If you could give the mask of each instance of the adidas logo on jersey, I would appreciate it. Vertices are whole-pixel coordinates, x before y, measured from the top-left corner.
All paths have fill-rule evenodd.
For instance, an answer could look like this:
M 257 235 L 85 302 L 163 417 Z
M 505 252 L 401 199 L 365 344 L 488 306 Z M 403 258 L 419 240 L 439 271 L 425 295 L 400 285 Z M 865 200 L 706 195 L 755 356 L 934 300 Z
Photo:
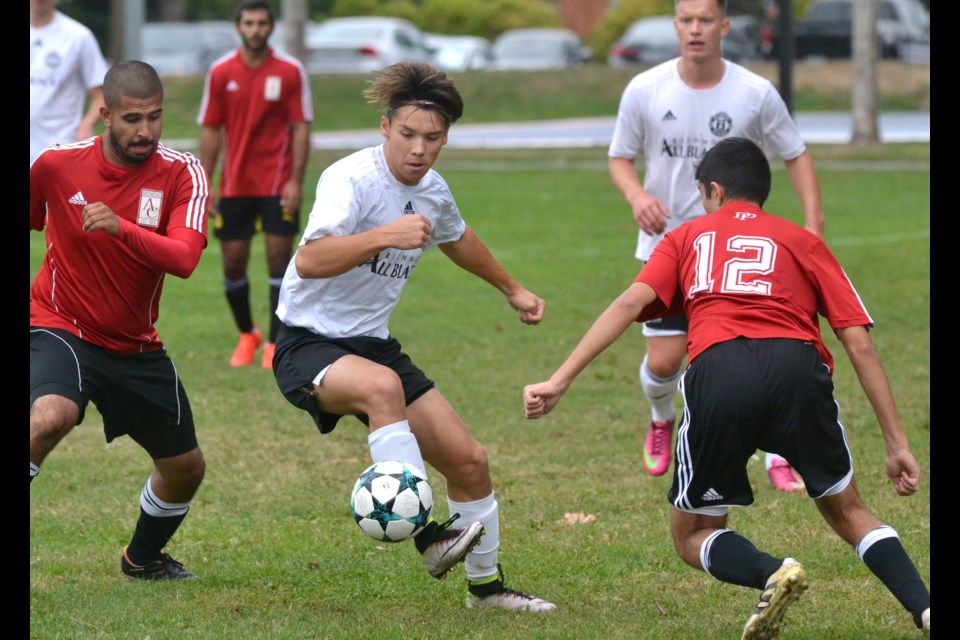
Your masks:
M 405 206 L 403 210 L 403 215 L 414 214 L 415 212 L 411 201 L 408 201 Z
M 81 205 L 85 206 L 87 203 L 82 193 L 79 191 L 70 198 L 69 197 L 68 203 L 77 205 Z
M 663 115 L 662 121 L 671 121 L 676 120 L 676 118 L 674 114 L 673 114 L 671 110 L 668 110 L 664 116 Z
M 724 498 L 712 488 L 711 488 L 706 491 L 702 497 L 702 500 L 707 501 L 714 501 L 721 500 Z
M 239 84 L 234 80 L 230 80 L 226 86 L 226 91 L 235 92 L 239 90 Z

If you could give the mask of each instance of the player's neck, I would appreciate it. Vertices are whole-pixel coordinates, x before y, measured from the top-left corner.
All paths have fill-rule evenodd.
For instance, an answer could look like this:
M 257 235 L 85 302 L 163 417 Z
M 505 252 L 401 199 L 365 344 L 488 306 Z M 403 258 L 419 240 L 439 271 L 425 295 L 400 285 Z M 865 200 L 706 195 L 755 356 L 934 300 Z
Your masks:
M 725 64 L 722 58 L 718 57 L 710 60 L 696 61 L 686 58 L 681 58 L 678 64 L 678 72 L 683 82 L 693 89 L 707 89 L 715 86 L 722 81 L 725 71 Z
M 266 46 L 258 50 L 253 50 L 243 46 L 241 46 L 240 51 L 241 58 L 246 65 L 250 67 L 257 67 L 267 59 L 269 52 L 269 48 Z
M 41 28 L 50 24 L 54 19 L 56 12 L 55 10 L 47 11 L 37 11 L 31 10 L 30 15 L 30 25 L 34 28 Z

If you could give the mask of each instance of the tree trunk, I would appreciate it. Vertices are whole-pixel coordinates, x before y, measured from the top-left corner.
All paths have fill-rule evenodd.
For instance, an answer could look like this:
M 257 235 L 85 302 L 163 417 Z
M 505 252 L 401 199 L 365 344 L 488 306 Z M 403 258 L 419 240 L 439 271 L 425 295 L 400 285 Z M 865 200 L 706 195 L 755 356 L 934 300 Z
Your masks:
M 853 57 L 852 106 L 853 130 L 851 143 L 856 146 L 868 146 L 879 142 L 878 125 L 878 88 L 877 71 L 879 50 L 876 27 L 877 19 L 877 0 L 854 0 L 853 31 L 852 53 Z
M 304 42 L 304 27 L 307 17 L 307 0 L 282 0 L 280 17 L 284 24 L 284 35 L 285 41 L 282 46 L 292 55 L 306 64 L 306 52 Z

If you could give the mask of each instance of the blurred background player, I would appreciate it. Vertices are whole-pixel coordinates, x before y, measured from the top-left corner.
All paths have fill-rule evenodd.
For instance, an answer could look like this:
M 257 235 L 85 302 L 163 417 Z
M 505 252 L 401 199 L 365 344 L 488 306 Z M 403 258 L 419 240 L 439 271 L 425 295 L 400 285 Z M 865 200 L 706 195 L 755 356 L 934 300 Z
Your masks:
M 909 446 L 881 360 L 869 333 L 874 324 L 847 275 L 822 240 L 789 221 L 761 210 L 771 190 L 770 165 L 762 150 L 747 138 L 735 137 L 720 141 L 704 154 L 694 173 L 706 214 L 667 233 L 632 284 L 600 315 L 562 365 L 546 381 L 524 387 L 525 416 L 533 420 L 550 412 L 584 369 L 637 322 L 683 309 L 689 322 L 690 361 L 679 382 L 686 408 L 676 442 L 677 459 L 668 498 L 672 505 L 671 527 L 676 553 L 686 564 L 724 582 L 763 591 L 743 630 L 743 640 L 777 639 L 785 610 L 809 587 L 805 568 L 791 557 L 777 558 L 757 548 L 748 538 L 727 527 L 729 507 L 750 505 L 755 501 L 746 464 L 756 449 L 781 453 L 805 478 L 807 491 L 823 518 L 891 592 L 927 636 L 930 631 L 930 593 L 900 541 L 898 532 L 877 518 L 864 504 L 856 488 L 852 456 L 833 393 L 833 358 L 823 341 L 817 316 L 824 316 L 842 345 L 876 417 L 886 448 L 885 471 L 898 495 L 909 496 L 918 491 L 921 472 Z
M 278 333 L 274 372 L 279 388 L 289 402 L 310 414 L 322 435 L 333 431 L 342 416 L 357 416 L 369 429 L 368 440 L 372 461 L 399 460 L 426 472 L 426 461 L 446 478 L 450 519 L 442 524 L 432 521 L 413 539 L 429 574 L 438 579 L 463 560 L 468 578 L 466 605 L 471 608 L 492 608 L 544 612 L 556 609 L 552 603 L 506 587 L 499 561 L 499 505 L 494 494 L 486 448 L 479 444 L 431 379 L 404 353 L 388 327 L 389 318 L 424 252 L 435 245 L 455 264 L 498 289 L 523 323 L 536 326 L 542 319 L 546 302 L 519 284 L 497 261 L 478 235 L 464 221 L 446 182 L 432 168 L 448 138 L 449 127 L 463 115 L 463 98 L 446 74 L 423 62 L 397 63 L 376 75 L 364 97 L 385 110 L 379 121 L 383 144 L 361 150 L 334 163 L 321 174 L 303 237 L 283 280 L 278 314 L 282 324 Z M 458 518 L 461 528 L 449 527 Z
M 68 143 L 95 136 L 94 128 L 99 120 L 103 99 L 102 85 L 107 66 L 94 34 L 86 26 L 55 9 L 59 0 L 30 0 L 30 158 L 31 164 L 43 148 L 54 143 Z M 89 96 L 89 106 L 84 112 L 84 105 Z
M 140 515 L 132 538 L 121 554 L 121 573 L 133 579 L 180 579 L 196 577 L 162 550 L 183 521 L 205 473 L 205 461 L 198 445 L 191 407 L 179 375 L 155 329 L 165 274 L 186 278 L 193 272 L 207 243 L 206 211 L 209 191 L 206 175 L 196 158 L 161 145 L 163 88 L 155 69 L 144 63 L 130 60 L 110 68 L 104 80 L 103 135 L 70 145 L 50 147 L 41 153 L 30 168 L 30 229 L 45 232 L 47 251 L 30 289 L 30 466 L 31 484 L 46 457 L 83 417 L 91 400 L 101 414 L 106 442 L 127 434 L 153 459 L 154 469 L 140 493 Z
M 762 145 L 767 154 L 781 156 L 803 209 L 806 229 L 822 238 L 824 221 L 819 184 L 811 158 L 781 96 L 768 80 L 721 57 L 721 41 L 729 31 L 725 0 L 676 0 L 674 24 L 680 47 L 680 56 L 634 76 L 623 92 L 608 156 L 611 181 L 629 204 L 640 233 L 635 257 L 645 262 L 664 233 L 704 213 L 693 177 L 695 163 L 718 141 L 730 136 L 744 136 Z M 644 466 L 651 475 L 663 475 L 671 463 L 671 442 L 675 419 L 674 400 L 686 350 L 687 319 L 680 315 L 655 319 L 644 326 L 647 348 L 639 370 L 640 384 L 651 406 L 651 417 L 644 445 Z M 770 481 L 780 491 L 803 491 L 803 482 L 783 458 L 768 453 L 765 463 Z M 641 186 L 634 160 L 642 155 L 646 172 Z
M 274 27 L 274 14 L 266 1 L 245 0 L 236 6 L 235 21 L 242 43 L 238 50 L 217 60 L 206 75 L 198 122 L 201 126 L 200 159 L 212 181 L 217 160 L 223 147 L 219 203 L 210 209 L 216 210 L 214 235 L 221 242 L 224 287 L 228 305 L 241 336 L 229 363 L 235 367 L 250 365 L 262 344 L 261 367 L 271 368 L 278 322 L 275 314 L 281 280 L 292 254 L 302 201 L 302 184 L 309 154 L 310 123 L 313 119 L 313 105 L 307 73 L 298 59 L 272 49 L 267 43 Z M 248 271 L 252 236 L 263 230 L 269 285 L 270 322 L 266 342 L 252 315 Z

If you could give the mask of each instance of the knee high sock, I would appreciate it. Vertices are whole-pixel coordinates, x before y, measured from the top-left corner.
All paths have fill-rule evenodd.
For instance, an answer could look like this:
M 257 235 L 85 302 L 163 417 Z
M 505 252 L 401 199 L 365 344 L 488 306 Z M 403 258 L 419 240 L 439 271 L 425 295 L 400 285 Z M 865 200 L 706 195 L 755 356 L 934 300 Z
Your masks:
M 176 504 L 163 502 L 152 491 L 149 477 L 140 496 L 140 516 L 133 536 L 128 546 L 127 556 L 130 561 L 138 565 L 143 565 L 158 559 L 162 550 L 179 527 L 189 510 L 190 502 Z
M 466 557 L 464 561 L 467 579 L 474 582 L 497 575 L 499 539 L 499 514 L 498 505 L 493 492 L 488 496 L 480 500 L 469 502 L 458 502 L 448 498 L 449 509 L 451 516 L 455 513 L 461 514 L 459 520 L 455 526 L 465 526 L 470 523 L 477 521 L 481 522 L 485 531 L 478 546 L 473 549 Z
M 918 628 L 921 627 L 921 613 L 930 606 L 930 594 L 912 561 L 907 554 L 900 542 L 897 532 L 891 527 L 884 525 L 871 531 L 857 544 L 856 551 L 859 557 L 882 582 L 907 611 L 911 613 Z
M 764 589 L 768 577 L 781 566 L 782 561 L 758 549 L 746 538 L 732 530 L 724 529 L 711 534 L 704 542 L 700 551 L 700 561 L 705 571 L 718 580 L 741 586 Z
M 249 282 L 246 276 L 233 280 L 224 277 L 223 284 L 228 303 L 234 318 L 237 328 L 244 333 L 252 331 L 253 327 L 253 323 L 249 299 Z
M 38 466 L 31 462 L 30 465 L 30 481 L 32 484 L 32 480 L 39 474 L 39 466 Z
M 675 419 L 675 410 L 673 406 L 673 398 L 677 391 L 678 382 L 682 372 L 682 366 L 671 377 L 663 379 L 655 375 L 649 370 L 647 356 L 644 357 L 639 369 L 639 379 L 642 388 L 651 405 L 651 412 L 653 420 L 661 422 Z
M 403 420 L 375 430 L 368 435 L 368 443 L 372 459 L 374 463 L 386 460 L 397 460 L 414 466 L 426 473 L 425 465 L 416 439 L 410 430 L 408 420 Z
M 269 335 L 268 342 L 275 342 L 280 321 L 276 314 L 276 310 L 279 302 L 280 290 L 283 278 L 281 277 L 269 277 L 270 301 L 270 307 L 271 311 L 270 320 Z

